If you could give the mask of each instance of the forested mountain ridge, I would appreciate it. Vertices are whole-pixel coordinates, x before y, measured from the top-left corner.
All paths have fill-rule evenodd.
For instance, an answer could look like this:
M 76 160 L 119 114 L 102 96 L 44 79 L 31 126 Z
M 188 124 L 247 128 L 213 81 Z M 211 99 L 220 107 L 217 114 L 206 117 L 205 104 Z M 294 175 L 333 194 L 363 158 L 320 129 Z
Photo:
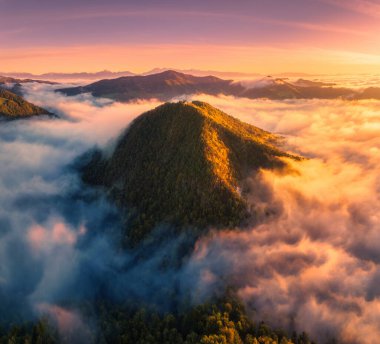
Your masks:
M 83 180 L 88 183 L 105 186 L 119 205 L 133 211 L 128 235 L 133 242 L 137 242 L 144 238 L 154 226 L 164 223 L 180 227 L 191 226 L 199 228 L 241 226 L 249 216 L 246 202 L 240 188 L 240 182 L 250 173 L 261 168 L 281 168 L 286 166 L 282 157 L 299 159 L 277 148 L 278 137 L 266 131 L 242 122 L 203 102 L 190 102 L 166 103 L 138 117 L 119 139 L 111 158 L 105 158 L 98 152 L 92 155 L 90 162 L 83 168 Z

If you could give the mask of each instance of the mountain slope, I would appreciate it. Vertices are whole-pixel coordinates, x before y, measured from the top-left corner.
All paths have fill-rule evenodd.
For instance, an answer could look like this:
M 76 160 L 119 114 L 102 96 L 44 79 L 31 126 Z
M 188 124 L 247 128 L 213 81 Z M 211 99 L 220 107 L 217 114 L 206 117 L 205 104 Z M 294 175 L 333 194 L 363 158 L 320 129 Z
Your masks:
M 261 86 L 261 87 L 248 88 L 240 94 L 240 96 L 249 98 L 253 99 L 260 98 L 279 99 L 302 98 L 301 88 L 294 85 L 284 80 L 279 78 L 275 79 L 270 77 L 268 77 L 259 81 Z
M 95 154 L 83 170 L 83 180 L 91 184 L 102 185 L 106 187 L 120 206 L 135 210 L 130 225 L 132 229 L 129 236 L 133 242 L 139 242 L 156 224 L 165 223 L 178 226 L 194 226 L 200 228 L 210 227 L 238 226 L 247 218 L 248 212 L 244 198 L 239 191 L 240 181 L 246 177 L 251 170 L 262 168 L 279 168 L 285 165 L 280 157 L 292 157 L 275 147 L 278 138 L 274 135 L 253 126 L 241 122 L 206 103 L 194 102 L 190 103 L 184 102 L 164 104 L 138 117 L 120 138 L 112 156 L 108 158 L 102 158 L 101 154 Z
M 348 88 L 334 87 L 333 84 L 300 79 L 296 81 L 291 82 L 281 78 L 273 78 L 269 76 L 254 83 L 254 87 L 248 87 L 238 96 L 254 99 L 264 98 L 276 100 L 293 99 L 328 99 L 345 98 L 350 99 L 355 97 L 356 92 Z
M 372 87 L 361 90 L 357 90 L 344 87 L 336 87 L 335 84 L 317 81 L 313 81 L 302 79 L 292 82 L 279 78 L 268 77 L 256 82 L 256 87 L 247 88 L 238 95 L 252 99 L 264 98 L 276 100 L 293 99 L 345 99 L 349 100 L 370 99 L 380 99 L 380 88 L 376 87 Z
M 46 115 L 50 114 L 48 111 L 33 104 L 28 102 L 21 97 L 7 90 L 0 88 L 0 117 L 8 119 L 14 119 L 34 116 L 39 115 Z
M 86 86 L 61 89 L 57 90 L 67 95 L 77 95 L 83 93 L 91 93 L 93 96 L 109 98 L 119 101 L 128 101 L 136 99 L 149 99 L 154 98 L 165 101 L 181 95 L 202 93 L 214 95 L 221 94 L 237 94 L 242 91 L 242 86 L 233 84 L 231 80 L 223 80 L 212 76 L 198 77 L 173 71 L 166 71 L 161 73 L 144 76 L 136 76 L 122 77 L 117 79 L 103 80 L 96 82 Z

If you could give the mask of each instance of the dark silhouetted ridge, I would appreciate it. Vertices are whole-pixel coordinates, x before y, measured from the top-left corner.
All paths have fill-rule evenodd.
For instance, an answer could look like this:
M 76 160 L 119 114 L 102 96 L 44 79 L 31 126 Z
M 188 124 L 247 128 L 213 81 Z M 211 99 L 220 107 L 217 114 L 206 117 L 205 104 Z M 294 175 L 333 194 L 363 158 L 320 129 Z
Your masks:
M 223 94 L 238 94 L 243 88 L 239 85 L 234 85 L 231 80 L 223 80 L 213 76 L 209 76 L 199 77 L 170 70 L 156 74 L 141 76 L 133 76 L 121 77 L 116 79 L 102 80 L 85 86 L 68 88 L 57 90 L 67 95 L 77 95 L 83 93 L 91 93 L 93 96 L 109 98 L 119 101 L 125 102 L 137 99 L 158 99 L 164 101 L 183 95 L 196 94 L 202 93 L 214 95 Z

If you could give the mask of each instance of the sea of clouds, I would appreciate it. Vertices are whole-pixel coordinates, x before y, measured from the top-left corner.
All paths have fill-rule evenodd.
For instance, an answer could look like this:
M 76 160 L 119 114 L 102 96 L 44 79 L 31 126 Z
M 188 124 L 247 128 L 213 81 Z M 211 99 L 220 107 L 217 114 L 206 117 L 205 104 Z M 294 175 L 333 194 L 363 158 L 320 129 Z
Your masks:
M 284 175 L 264 170 L 246 181 L 250 186 L 250 202 L 265 215 L 259 224 L 243 230 L 229 229 L 212 233 L 196 242 L 194 252 L 180 265 L 162 269 L 162 259 L 171 260 L 176 258 L 180 246 L 193 239 L 187 233 L 158 244 L 147 244 L 141 251 L 149 249 L 149 256 L 142 259 L 140 250 L 120 252 L 114 245 L 122 223 L 117 211 L 100 192 L 82 184 L 72 163 L 95 145 L 111 151 L 116 138 L 137 115 L 160 104 L 155 101 L 143 101 L 130 104 L 120 104 L 86 95 L 67 97 L 54 92 L 54 86 L 30 84 L 24 87 L 27 99 L 56 113 L 60 118 L 40 118 L 0 123 L 0 301 L 3 306 L 0 316 L 5 322 L 11 316 L 6 309 L 11 309 L 27 318 L 48 313 L 63 330 L 72 323 L 82 327 L 90 326 L 80 313 L 64 305 L 69 301 L 79 301 L 100 295 L 121 300 L 128 298 L 145 300 L 167 311 L 171 306 L 170 290 L 176 290 L 177 298 L 188 297 L 195 303 L 202 302 L 231 285 L 243 300 L 253 318 L 292 330 L 305 331 L 321 342 L 335 336 L 347 343 L 375 343 L 380 334 L 380 179 L 378 175 L 380 164 L 380 101 L 306 100 L 272 101 L 198 95 L 190 98 L 206 101 L 233 116 L 267 130 L 281 134 L 287 139 L 285 148 L 309 158 L 299 162 L 289 162 L 297 172 Z
M 380 102 L 374 101 L 349 102 L 341 100 L 291 100 L 282 102 L 239 100 L 228 98 L 213 99 L 202 97 L 228 113 L 265 129 L 279 133 L 286 137 L 288 146 L 309 159 L 292 164 L 299 173 L 284 175 L 264 171 L 253 179 L 252 195 L 262 194 L 261 189 L 266 185 L 264 197 L 260 198 L 267 210 L 272 210 L 272 216 L 265 222 L 247 231 L 239 232 L 226 230 L 199 241 L 193 259 L 190 263 L 191 270 L 199 273 L 199 290 L 210 290 L 217 288 L 227 280 L 231 280 L 238 289 L 238 293 L 258 318 L 265 318 L 275 324 L 303 329 L 322 342 L 333 336 L 337 337 L 347 343 L 376 343 L 380 334 L 380 177 Z M 262 183 L 257 184 L 258 177 Z

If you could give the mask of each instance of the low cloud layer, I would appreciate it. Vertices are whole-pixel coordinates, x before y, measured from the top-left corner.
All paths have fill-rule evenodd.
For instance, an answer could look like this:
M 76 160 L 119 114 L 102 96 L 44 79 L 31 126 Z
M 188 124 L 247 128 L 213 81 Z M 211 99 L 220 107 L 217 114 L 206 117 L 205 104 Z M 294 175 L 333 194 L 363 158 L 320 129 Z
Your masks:
M 112 148 L 113 140 L 139 114 L 157 105 L 154 101 L 127 105 L 114 104 L 106 100 L 96 100 L 86 95 L 79 98 L 66 98 L 54 93 L 52 86 L 32 84 L 24 86 L 27 99 L 48 108 L 61 117 L 57 119 L 43 118 L 6 122 L 0 124 L 0 304 L 0 320 L 4 323 L 13 322 L 17 319 L 27 320 L 42 314 L 61 315 L 70 310 L 60 310 L 59 302 L 80 301 L 102 293 L 111 297 L 122 295 L 118 289 L 125 279 L 124 275 L 118 276 L 117 271 L 136 257 L 131 253 L 117 254 L 113 242 L 120 232 L 121 221 L 115 208 L 98 192 L 84 187 L 72 166 L 73 162 L 85 152 L 96 145 Z M 110 284 L 104 287 L 103 283 L 107 278 Z M 138 290 L 138 286 L 131 286 L 131 290 Z M 57 317 L 56 322 L 62 324 Z
M 298 173 L 282 175 L 264 171 L 245 182 L 250 186 L 250 200 L 262 220 L 258 226 L 241 231 L 227 229 L 198 240 L 194 252 L 180 270 L 176 266 L 161 269 L 163 259 L 169 262 L 174 260 L 183 244 L 194 239 L 187 234 L 159 244 L 148 243 L 141 250 L 122 252 L 115 250 L 113 239 L 119 233 L 121 221 L 115 208 L 95 190 L 85 188 L 70 165 L 76 158 L 95 145 L 112 149 L 114 139 L 137 115 L 157 105 L 155 101 L 130 104 L 113 103 L 107 100 L 96 100 L 90 96 L 67 97 L 53 92 L 53 86 L 31 85 L 26 86 L 27 99 L 60 115 L 60 119 L 34 119 L 0 124 L 0 302 L 9 306 L 0 312 L 1 321 L 13 316 L 4 310 L 10 307 L 16 312 L 22 312 L 26 318 L 48 313 L 63 331 L 73 321 L 86 332 L 90 323 L 77 311 L 64 306 L 66 300 L 79 301 L 100 295 L 121 300 L 129 298 L 153 303 L 164 310 L 171 308 L 171 291 L 176 290 L 179 297 L 190 294 L 194 303 L 200 302 L 231 285 L 246 304 L 252 317 L 289 329 L 305 330 L 321 342 L 335 335 L 348 343 L 375 343 L 380 334 L 380 233 L 380 181 L 377 171 L 380 164 L 380 103 L 373 101 L 348 102 L 338 100 L 274 101 L 202 96 L 193 97 L 205 101 L 244 121 L 285 136 L 287 147 L 309 158 L 293 164 Z M 158 233 L 171 229 L 158 227 Z
M 334 336 L 348 343 L 376 343 L 380 334 L 380 278 L 380 178 L 378 174 L 380 163 L 380 103 L 372 101 L 363 102 L 327 101 L 318 100 L 275 102 L 262 100 L 256 101 L 202 97 L 208 101 L 247 122 L 286 135 L 289 146 L 310 159 L 293 164 L 299 174 L 281 175 L 266 171 L 250 181 L 253 195 L 262 194 L 261 189 L 265 187 L 265 197 L 261 197 L 263 211 L 272 214 L 265 222 L 254 228 L 242 232 L 226 231 L 215 233 L 212 237 L 200 240 L 193 258 L 189 265 L 189 271 L 199 276 L 197 293 L 220 288 L 227 282 L 234 286 L 257 319 L 265 318 L 273 324 L 307 331 L 315 338 L 324 341 Z

